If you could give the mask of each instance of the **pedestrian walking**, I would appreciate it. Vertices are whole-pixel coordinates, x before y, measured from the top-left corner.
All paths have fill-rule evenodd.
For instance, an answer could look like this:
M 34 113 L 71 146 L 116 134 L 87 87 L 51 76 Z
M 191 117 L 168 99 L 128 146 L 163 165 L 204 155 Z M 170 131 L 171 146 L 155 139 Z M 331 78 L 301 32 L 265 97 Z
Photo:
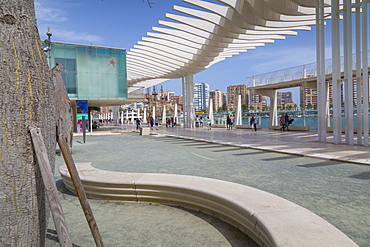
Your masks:
M 289 127 L 289 121 L 290 119 L 288 113 L 286 113 L 284 117 L 285 119 L 285 127 L 287 131 L 290 131 L 288 125 Z
M 171 126 L 171 120 L 169 117 L 166 122 L 166 128 Z
M 250 120 L 250 123 L 249 123 L 251 126 L 252 131 L 257 131 L 258 117 L 255 115 L 253 115 Z
M 159 119 L 160 118 L 156 117 L 154 123 L 155 121 L 155 125 L 157 131 L 158 130 L 159 124 Z
M 195 125 L 198 129 L 199 125 L 199 122 L 200 120 L 198 115 L 196 115 L 195 121 Z
M 211 130 L 211 120 L 208 116 L 207 118 L 207 124 L 208 130 Z
M 136 121 L 136 129 L 138 132 L 141 122 L 139 118 L 137 118 Z
M 204 120 L 201 115 L 199 121 L 200 127 L 203 127 Z
M 151 117 L 149 118 L 149 122 L 151 129 L 152 130 L 153 130 L 154 122 L 153 117 Z
M 259 122 L 259 120 L 257 116 L 258 115 L 253 115 L 251 119 L 252 132 L 254 128 L 254 131 L 257 131 L 257 126 Z
M 227 115 L 226 123 L 227 127 L 227 129 L 228 131 L 231 127 L 231 120 L 229 115 Z
M 234 120 L 235 119 L 233 115 L 230 115 L 230 129 L 232 129 L 233 128 Z
M 280 129 L 280 131 L 285 131 L 285 123 L 286 125 L 285 121 L 285 117 L 283 113 L 280 118 L 280 126 L 282 126 Z

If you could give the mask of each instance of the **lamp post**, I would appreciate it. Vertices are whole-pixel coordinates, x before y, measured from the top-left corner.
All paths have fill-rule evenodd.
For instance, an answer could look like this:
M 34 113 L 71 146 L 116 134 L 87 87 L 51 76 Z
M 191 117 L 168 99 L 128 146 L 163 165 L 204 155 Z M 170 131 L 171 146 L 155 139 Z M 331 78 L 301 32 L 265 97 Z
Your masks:
M 48 56 L 47 56 L 49 64 L 50 77 L 51 76 L 52 76 L 51 59 L 51 38 L 52 34 L 50 30 L 50 27 L 48 27 L 48 32 L 47 30 L 46 34 L 48 37 L 49 38 L 43 41 L 47 44 L 47 45 L 48 46 L 43 49 L 46 52 L 48 52 Z

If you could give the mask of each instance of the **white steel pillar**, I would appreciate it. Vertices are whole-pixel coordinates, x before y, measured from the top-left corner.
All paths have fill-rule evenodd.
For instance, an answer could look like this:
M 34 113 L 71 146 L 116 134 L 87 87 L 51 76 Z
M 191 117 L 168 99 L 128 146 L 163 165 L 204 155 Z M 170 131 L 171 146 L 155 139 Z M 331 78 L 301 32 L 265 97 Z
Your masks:
M 119 108 L 118 106 L 113 106 L 113 113 L 112 111 L 113 118 L 113 122 L 116 127 L 118 125 L 119 111 L 118 112 Z
M 164 103 L 163 105 L 162 120 L 161 124 L 162 122 L 162 124 L 166 124 L 166 117 L 167 119 L 166 112 L 166 106 Z
M 343 33 L 344 41 L 344 83 L 345 105 L 345 140 L 346 144 L 353 145 L 354 143 L 353 139 L 354 135 L 353 130 L 354 125 L 353 122 L 353 91 L 352 60 L 352 19 L 351 4 L 351 0 L 343 0 L 344 11 L 343 15 L 344 35 Z
M 262 94 L 260 95 L 266 96 L 270 98 L 270 116 L 269 127 L 270 129 L 273 125 L 274 126 L 278 125 L 277 116 L 277 91 L 275 90 L 258 90 L 257 92 L 253 91 L 253 93 Z
M 212 125 L 214 123 L 213 118 L 213 101 L 211 97 L 209 100 L 209 114 L 208 116 L 211 122 Z
M 194 128 L 194 90 L 193 79 L 193 75 L 188 75 L 182 80 L 183 96 L 184 103 L 183 106 L 184 106 L 183 113 L 184 127 L 187 128 Z
M 368 115 L 369 109 L 369 81 L 368 66 L 369 68 L 368 59 L 368 41 L 369 29 L 368 18 L 369 4 L 367 4 L 367 1 L 363 0 L 362 3 L 362 59 L 363 65 L 362 63 L 363 83 L 363 105 L 364 119 L 363 123 L 364 139 L 364 146 L 369 146 L 369 113 Z
M 336 145 L 342 142 L 342 131 L 341 110 L 341 78 L 340 55 L 340 29 L 339 6 L 339 2 L 336 0 L 331 0 L 332 24 L 332 75 L 333 97 L 333 140 Z
M 241 95 L 238 95 L 237 102 L 236 117 L 236 121 L 235 125 L 242 125 L 242 119 L 241 104 Z
M 174 114 L 174 120 L 176 123 L 177 125 L 178 121 L 178 108 L 177 103 L 175 103 Z
M 146 123 L 147 121 L 147 109 L 148 108 L 144 107 L 143 118 L 142 119 L 142 123 Z
M 363 109 L 362 100 L 363 84 L 362 80 L 361 71 L 361 64 L 362 66 L 361 59 L 361 22 L 360 9 L 361 5 L 360 4 L 360 0 L 356 0 L 356 7 L 355 11 L 356 15 L 355 17 L 356 47 L 356 98 L 357 120 L 357 144 L 361 146 L 363 142 L 362 137 L 363 129 L 362 122 L 363 114 L 362 107 Z
M 327 101 L 326 99 L 327 95 L 326 89 L 327 90 L 325 79 L 325 54 L 324 31 L 324 0 L 316 0 L 316 40 L 317 62 L 317 87 L 318 109 L 318 140 L 322 142 L 326 142 L 326 133 L 327 123 L 326 119 Z

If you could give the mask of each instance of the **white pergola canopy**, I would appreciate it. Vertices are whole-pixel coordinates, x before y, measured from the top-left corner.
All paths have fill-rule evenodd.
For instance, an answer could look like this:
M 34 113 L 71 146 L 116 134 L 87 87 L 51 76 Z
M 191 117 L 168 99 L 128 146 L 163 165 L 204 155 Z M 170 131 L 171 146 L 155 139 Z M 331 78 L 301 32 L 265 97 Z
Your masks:
M 195 7 L 193 8 L 174 5 L 173 9 L 179 14 L 166 14 L 167 20 L 159 20 L 159 27 L 153 27 L 151 32 L 147 32 L 147 37 L 143 37 L 127 54 L 128 91 L 129 93 L 158 84 L 169 79 L 180 78 L 203 71 L 212 65 L 227 58 L 260 46 L 264 46 L 265 43 L 272 43 L 277 39 L 285 39 L 284 35 L 297 35 L 296 30 L 310 30 L 309 25 L 315 25 L 315 0 L 220 0 L 211 2 L 206 0 L 183 0 L 183 2 Z M 325 5 L 325 14 L 330 15 L 330 0 L 326 0 Z

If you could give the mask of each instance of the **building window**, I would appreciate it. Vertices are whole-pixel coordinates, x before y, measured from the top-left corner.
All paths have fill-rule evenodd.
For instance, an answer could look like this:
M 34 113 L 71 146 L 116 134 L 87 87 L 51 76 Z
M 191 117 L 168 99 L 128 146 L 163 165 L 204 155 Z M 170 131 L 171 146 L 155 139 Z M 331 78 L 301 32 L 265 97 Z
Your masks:
M 66 88 L 68 94 L 77 95 L 77 83 L 76 76 L 77 72 L 76 63 L 76 59 L 56 58 L 55 57 L 55 62 L 63 64 L 64 69 L 62 75 Z

